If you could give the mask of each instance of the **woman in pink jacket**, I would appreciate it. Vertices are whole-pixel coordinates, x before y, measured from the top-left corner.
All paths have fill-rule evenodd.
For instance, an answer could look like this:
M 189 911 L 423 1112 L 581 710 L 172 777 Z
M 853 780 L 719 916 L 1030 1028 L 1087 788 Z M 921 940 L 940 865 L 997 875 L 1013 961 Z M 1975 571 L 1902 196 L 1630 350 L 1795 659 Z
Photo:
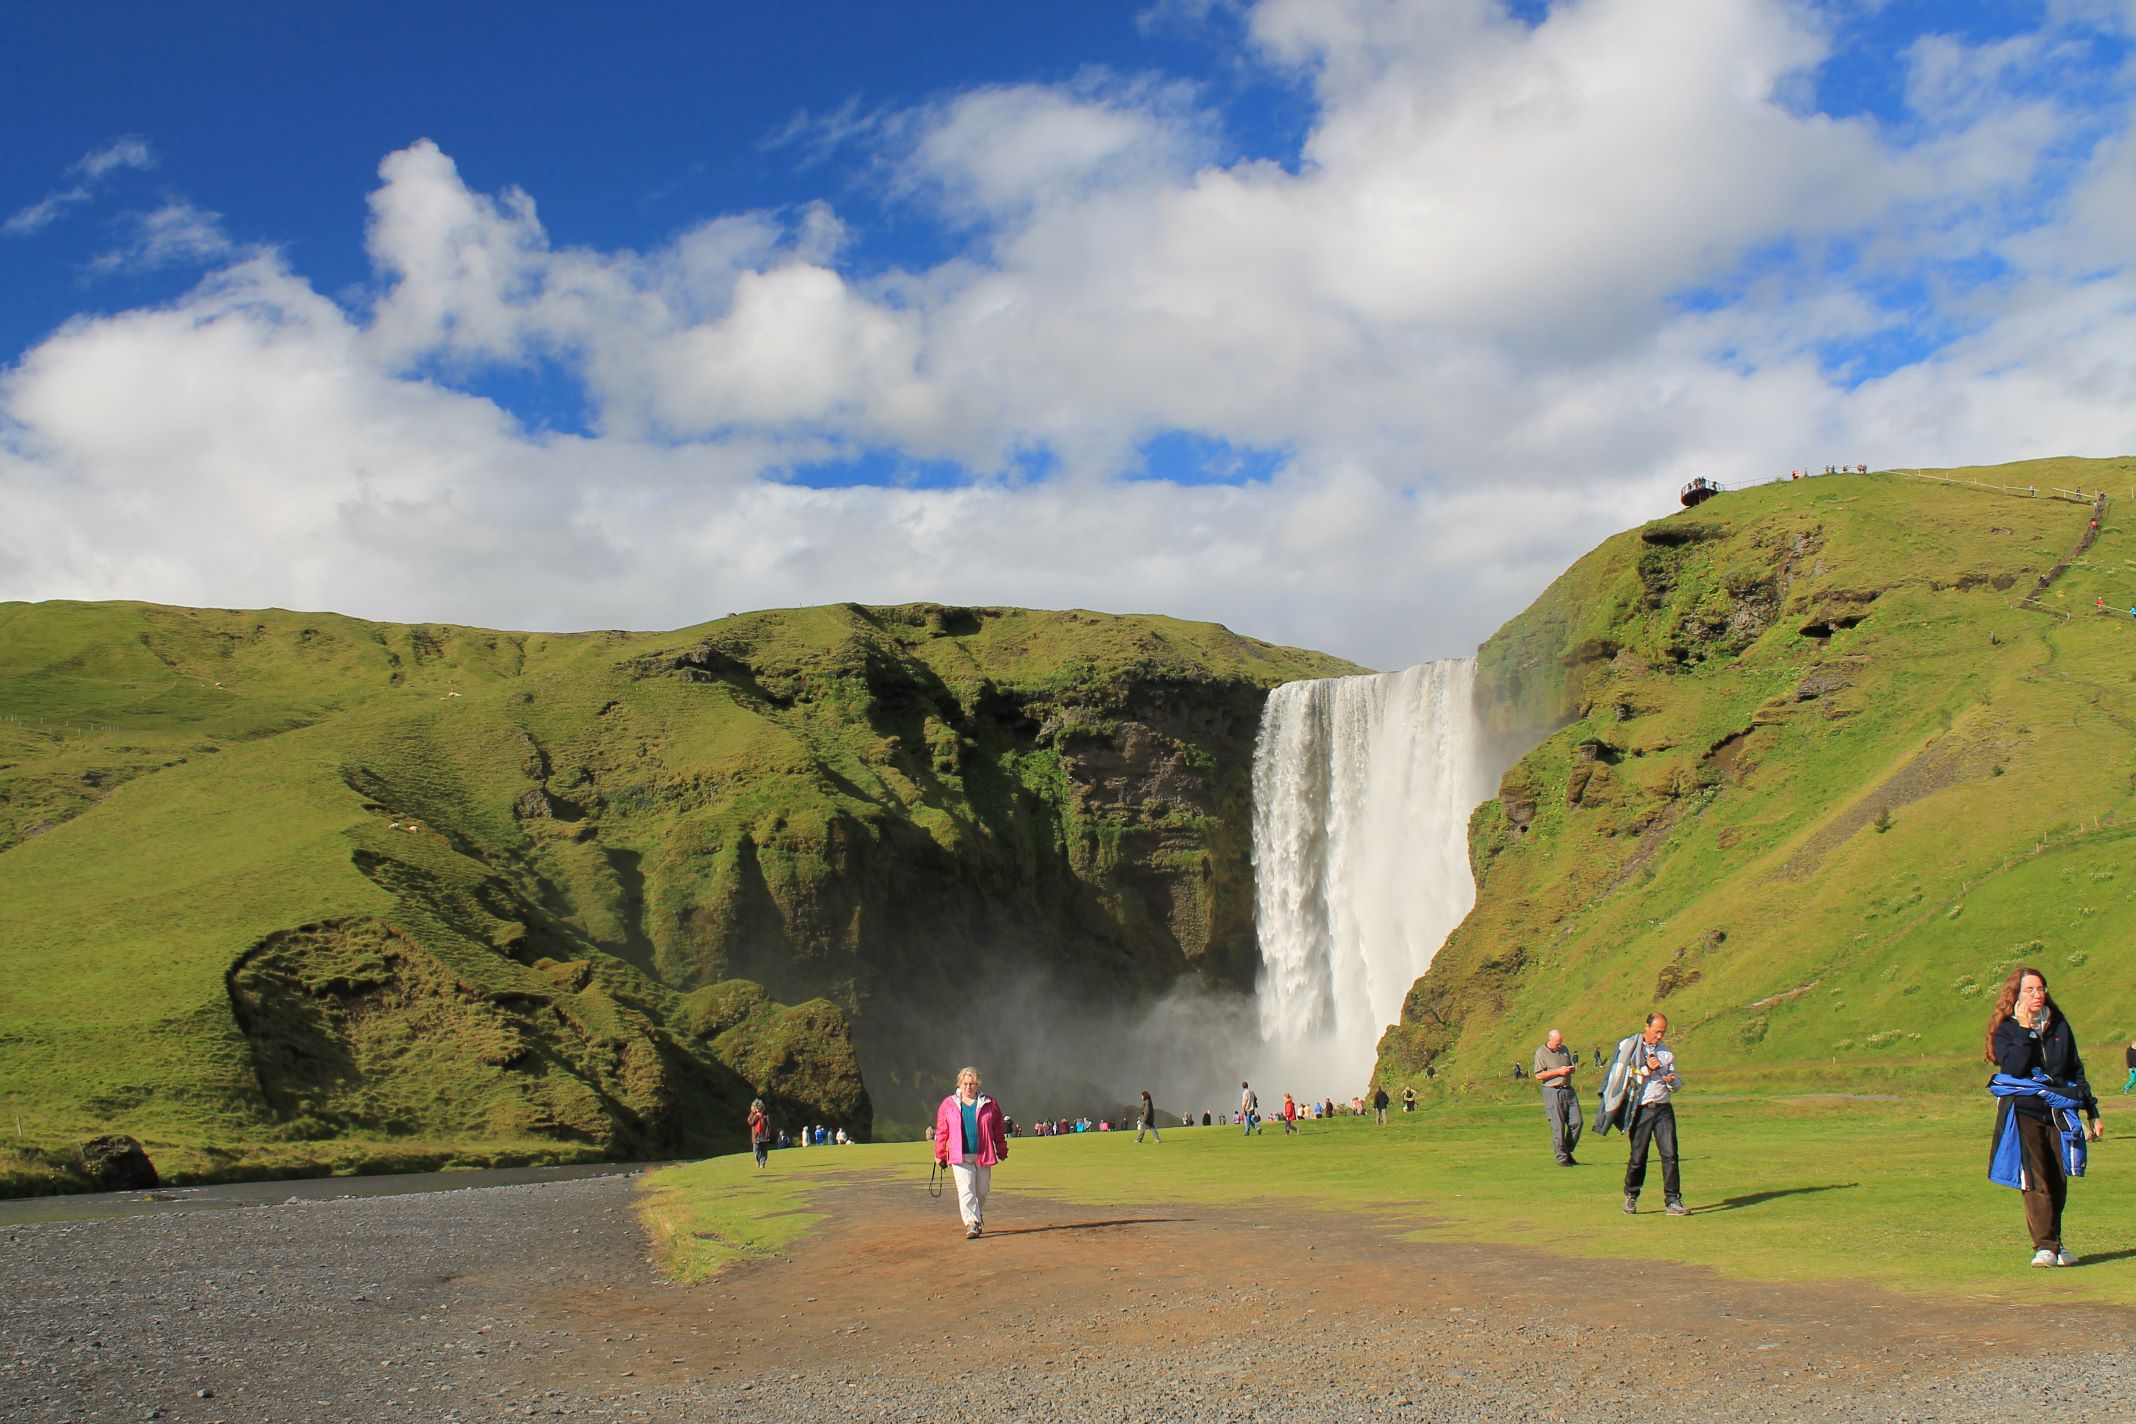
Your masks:
M 942 1100 L 935 1123 L 934 1146 L 937 1162 L 948 1167 L 955 1181 L 961 1218 L 965 1224 L 967 1240 L 982 1236 L 984 1208 L 990 1185 L 991 1168 L 1009 1154 L 1004 1117 L 996 1101 L 981 1092 L 978 1069 L 967 1066 L 958 1073 L 956 1091 Z

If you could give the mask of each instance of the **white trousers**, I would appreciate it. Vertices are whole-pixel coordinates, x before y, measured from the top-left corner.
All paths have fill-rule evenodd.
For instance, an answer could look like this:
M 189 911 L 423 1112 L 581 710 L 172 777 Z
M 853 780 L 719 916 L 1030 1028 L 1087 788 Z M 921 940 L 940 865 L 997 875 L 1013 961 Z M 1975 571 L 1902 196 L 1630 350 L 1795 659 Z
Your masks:
M 969 1163 L 952 1163 L 950 1169 L 954 1179 L 961 1219 L 967 1228 L 983 1227 L 984 1207 L 990 1185 L 991 1167 Z

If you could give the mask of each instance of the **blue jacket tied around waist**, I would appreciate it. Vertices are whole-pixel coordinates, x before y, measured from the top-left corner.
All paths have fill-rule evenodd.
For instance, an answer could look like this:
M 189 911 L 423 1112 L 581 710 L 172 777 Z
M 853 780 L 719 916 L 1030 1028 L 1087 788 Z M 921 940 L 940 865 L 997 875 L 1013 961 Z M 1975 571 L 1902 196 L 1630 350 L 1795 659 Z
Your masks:
M 2089 1155 L 2081 1113 L 2090 1095 L 2083 1083 L 2058 1083 L 2042 1072 L 2028 1079 L 1997 1072 L 1988 1083 L 1988 1092 L 2002 1100 L 2035 1095 L 2043 1101 L 2060 1136 L 2063 1170 L 2069 1178 L 2083 1177 Z M 2015 1117 L 2007 1101 L 2001 1103 L 1991 1147 L 1989 1174 L 1991 1181 L 2021 1191 L 2025 1186 L 2022 1154 Z

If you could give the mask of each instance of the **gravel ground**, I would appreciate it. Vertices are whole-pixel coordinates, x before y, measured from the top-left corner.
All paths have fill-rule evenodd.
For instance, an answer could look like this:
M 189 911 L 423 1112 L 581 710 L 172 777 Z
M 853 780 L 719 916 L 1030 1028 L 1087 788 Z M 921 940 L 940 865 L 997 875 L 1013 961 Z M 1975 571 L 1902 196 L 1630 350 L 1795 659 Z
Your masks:
M 476 1420 L 517 1417 L 559 1388 L 592 1398 L 612 1377 L 594 1371 L 617 1351 L 583 1349 L 586 1320 L 556 1307 L 565 1298 L 584 1306 L 648 1276 L 643 1236 L 630 1206 L 630 1176 L 574 1181 L 9 1227 L 0 1261 L 0 1414 L 13 1421 L 225 1420 L 229 1421 Z
M 624 1176 L 0 1227 L 0 1416 L 24 1424 L 66 1421 L 631 1420 L 1427 1421 L 1994 1420 L 2070 1410 L 2089 1418 L 2136 1418 L 2136 1342 L 2127 1312 L 2094 1310 L 2053 1320 L 2051 1358 L 2027 1334 L 2044 1324 L 2011 1307 L 1935 1307 L 1854 1287 L 1748 1286 L 1681 1269 L 1399 1241 L 1364 1224 L 1302 1231 L 1236 1214 L 1112 1213 L 998 1195 L 985 1240 L 966 1244 L 942 1206 L 917 1191 L 858 1185 L 834 1196 L 830 1217 L 786 1259 L 744 1266 L 702 1289 L 654 1281 Z

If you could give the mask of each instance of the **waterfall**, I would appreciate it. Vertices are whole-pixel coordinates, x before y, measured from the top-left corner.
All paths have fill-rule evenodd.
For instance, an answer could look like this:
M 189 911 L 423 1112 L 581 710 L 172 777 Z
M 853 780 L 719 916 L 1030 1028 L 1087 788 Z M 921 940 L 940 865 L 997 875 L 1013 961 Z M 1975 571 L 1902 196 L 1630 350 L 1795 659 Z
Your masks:
M 1349 1092 L 1364 1078 L 1382 1029 L 1398 1017 L 1403 996 L 1474 902 L 1466 833 L 1470 814 L 1492 791 L 1472 705 L 1474 660 L 1431 662 L 1396 673 L 1296 682 L 1275 688 L 1264 709 L 1254 764 L 1253 858 L 1261 967 L 1259 1001 L 1263 1039 L 1282 1061 L 1320 1065 L 1316 1078 L 1340 1073 Z

